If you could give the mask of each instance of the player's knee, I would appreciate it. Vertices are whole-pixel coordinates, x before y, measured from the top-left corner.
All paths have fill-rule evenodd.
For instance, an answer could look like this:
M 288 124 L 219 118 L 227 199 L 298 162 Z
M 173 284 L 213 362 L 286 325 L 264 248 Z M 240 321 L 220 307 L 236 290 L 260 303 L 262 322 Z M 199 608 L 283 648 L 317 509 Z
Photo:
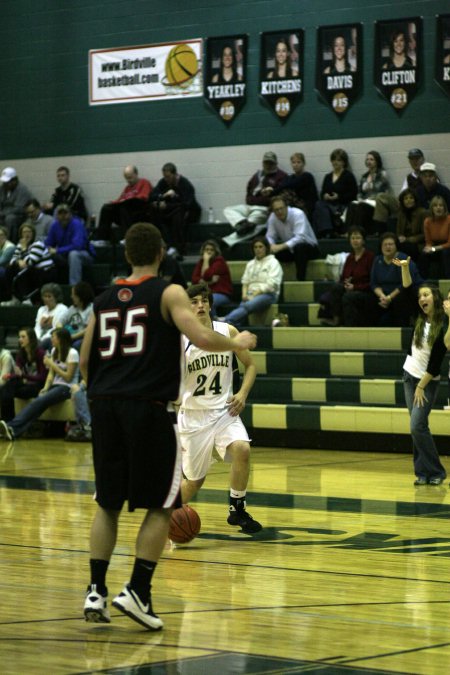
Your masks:
M 232 455 L 233 460 L 237 461 L 241 463 L 250 463 L 250 445 L 245 441 L 237 441 L 232 444 L 230 448 Z

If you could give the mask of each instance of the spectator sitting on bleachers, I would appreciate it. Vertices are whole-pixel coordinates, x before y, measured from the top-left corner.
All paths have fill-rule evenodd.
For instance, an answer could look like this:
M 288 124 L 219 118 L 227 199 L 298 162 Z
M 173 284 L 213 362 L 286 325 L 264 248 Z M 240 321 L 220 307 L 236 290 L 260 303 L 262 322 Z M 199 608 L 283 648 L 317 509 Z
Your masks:
M 185 252 L 185 243 L 186 239 L 185 232 L 187 224 L 198 222 L 202 210 L 196 200 L 194 187 L 188 179 L 178 173 L 175 164 L 168 162 L 162 168 L 163 177 L 159 181 L 150 196 L 150 212 L 151 222 L 157 226 L 169 247 L 168 255 L 176 255 L 181 260 Z
M 45 241 L 54 219 L 52 216 L 47 214 L 42 211 L 40 203 L 37 199 L 33 198 L 25 204 L 25 214 L 27 218 L 26 223 L 31 225 L 34 227 L 36 234 L 36 240 Z
M 93 241 L 95 245 L 103 245 L 109 242 L 112 237 L 112 226 L 114 222 L 118 227 L 118 235 L 117 240 L 123 239 L 128 228 L 133 224 L 145 218 L 148 207 L 148 203 L 152 190 L 152 185 L 146 178 L 139 178 L 137 167 L 129 165 L 125 167 L 123 174 L 127 184 L 120 195 L 118 199 L 104 204 L 101 209 L 98 223 L 96 228 L 93 233 Z
M 5 275 L 0 281 L 0 296 L 6 299 L 0 304 L 5 305 L 15 305 L 29 299 L 36 294 L 41 286 L 56 279 L 56 267 L 45 244 L 41 241 L 35 241 L 35 231 L 32 225 L 25 222 L 19 229 L 19 241 L 9 264 L 5 271 Z
M 363 303 L 371 292 L 370 283 L 371 270 L 375 255 L 371 250 L 365 248 L 366 236 L 364 229 L 360 227 L 354 227 L 348 232 L 350 246 L 352 250 L 346 259 L 339 282 L 333 285 L 331 289 L 323 294 L 319 299 L 320 307 L 318 316 L 327 325 L 336 326 L 340 325 L 349 326 L 356 326 L 357 317 L 352 310 L 356 303 L 352 302 L 353 298 L 361 298 Z
M 349 169 L 349 160 L 347 152 L 340 148 L 331 151 L 330 160 L 333 168 L 332 172 L 327 173 L 323 180 L 320 198 L 315 207 L 313 219 L 313 228 L 318 238 L 328 238 L 343 232 L 344 224 L 342 220 L 342 215 L 348 206 L 357 196 L 357 183 L 354 175 Z
M 305 166 L 306 162 L 304 154 L 300 152 L 296 152 L 291 155 L 290 160 L 293 172 L 284 178 L 279 187 L 274 190 L 274 196 L 279 194 L 285 198 L 289 206 L 293 206 L 299 208 L 305 212 L 309 219 L 312 218 L 315 206 L 318 199 L 318 193 L 314 177 L 311 173 L 305 170 Z
M 6 268 L 8 265 L 14 253 L 16 247 L 14 243 L 8 240 L 8 233 L 6 228 L 0 225 L 0 279 L 4 276 Z
M 25 218 L 25 205 L 33 196 L 27 187 L 19 181 L 16 170 L 12 167 L 7 167 L 2 172 L 0 178 L 0 225 L 4 225 L 8 232 L 9 239 L 15 243 L 17 242 L 18 228 Z
M 233 291 L 230 271 L 227 262 L 221 254 L 221 251 L 216 241 L 209 239 L 202 244 L 200 251 L 201 256 L 194 269 L 192 275 L 192 283 L 196 284 L 203 282 L 207 284 L 213 296 L 212 316 L 216 317 L 218 307 L 229 302 Z
M 223 210 L 225 218 L 236 231 L 222 239 L 224 243 L 231 247 L 240 242 L 251 238 L 265 227 L 256 228 L 259 225 L 263 225 L 267 220 L 271 198 L 287 176 L 285 172 L 278 168 L 278 161 L 275 152 L 268 151 L 263 155 L 262 168 L 252 176 L 247 185 L 246 196 L 246 203 L 227 207 Z
M 11 376 L 7 378 L 0 390 L 0 400 L 1 418 L 9 422 L 14 416 L 14 398 L 30 399 L 36 397 L 44 385 L 48 372 L 43 360 L 46 352 L 39 347 L 34 329 L 30 327 L 20 328 L 18 335 L 19 349 L 16 356 L 16 361 Z
M 76 420 L 76 424 L 71 426 L 67 432 L 65 438 L 66 441 L 79 442 L 89 442 L 92 440 L 91 421 L 91 417 L 86 390 L 86 384 L 83 379 L 80 383 L 71 385 L 71 398 L 73 403 Z
M 280 262 L 287 262 L 294 261 L 296 266 L 296 279 L 302 281 L 305 279 L 308 260 L 317 259 L 320 255 L 315 234 L 305 214 L 302 210 L 292 207 L 288 207 L 284 198 L 276 196 L 271 199 L 271 206 L 272 212 L 267 222 L 267 239 L 271 245 L 270 250 Z
M 68 308 L 62 301 L 63 296 L 61 288 L 57 283 L 48 283 L 43 285 L 40 291 L 41 297 L 43 304 L 38 310 L 35 322 L 35 332 L 40 345 L 45 350 L 49 348 L 51 344 L 51 334 L 53 329 L 62 325 L 62 320 L 68 309 Z
M 68 266 L 69 282 L 72 286 L 82 280 L 82 273 L 83 267 L 92 265 L 95 255 L 95 250 L 88 238 L 88 233 L 86 228 L 82 221 L 73 216 L 69 207 L 64 204 L 60 204 L 56 210 L 56 218 L 53 223 L 47 236 L 45 243 L 57 266 L 65 270 Z
M 419 205 L 428 210 L 430 210 L 430 204 L 432 199 L 436 196 L 442 196 L 447 205 L 447 209 L 450 210 L 450 190 L 438 180 L 435 164 L 426 162 L 421 165 L 419 174 L 420 180 L 416 188 L 416 193 Z
M 76 184 L 71 182 L 69 169 L 65 166 L 60 166 L 56 172 L 56 178 L 59 183 L 49 201 L 44 206 L 44 210 L 49 214 L 53 214 L 56 208 L 62 204 L 67 204 L 70 208 L 73 214 L 85 223 L 88 223 L 88 216 L 83 194 L 81 188 Z
M 423 278 L 428 279 L 431 263 L 435 260 L 439 265 L 439 277 L 450 279 L 450 217 L 445 199 L 441 196 L 436 196 L 431 200 L 430 207 L 431 215 L 425 219 L 424 224 L 425 245 L 419 258 L 418 263 L 418 267 Z
M 74 285 L 71 289 L 71 294 L 72 304 L 61 319 L 62 326 L 68 330 L 71 336 L 73 347 L 79 350 L 91 315 L 93 311 L 93 307 L 94 291 L 89 283 L 82 281 Z
M 37 397 L 10 421 L 0 421 L 0 438 L 12 440 L 21 436 L 33 422 L 37 420 L 46 409 L 55 404 L 69 399 L 71 395 L 71 385 L 77 382 L 79 354 L 71 345 L 70 333 L 65 328 L 56 328 L 51 334 L 52 354 L 44 356 L 44 363 L 48 370 L 48 374 L 44 386 L 40 391 Z
M 386 232 L 380 237 L 381 253 L 375 257 L 371 272 L 371 294 L 349 297 L 347 310 L 352 318 L 352 326 L 409 326 L 416 311 L 416 301 L 410 292 L 406 292 L 402 285 L 401 269 L 393 263 L 394 258 L 403 259 L 407 258 L 406 254 L 398 252 L 398 244 L 395 233 Z M 415 263 L 411 261 L 410 268 L 413 286 L 417 288 L 422 281 Z
M 264 236 L 256 236 L 252 242 L 252 250 L 255 257 L 247 263 L 242 279 L 242 299 L 239 306 L 220 319 L 237 327 L 247 323 L 248 315 L 252 313 L 262 312 L 278 301 L 283 275 L 283 270 L 278 260 L 270 251 L 270 243 Z
M 369 234 L 380 234 L 373 224 L 373 220 L 374 208 L 376 204 L 376 196 L 381 193 L 390 193 L 391 190 L 387 175 L 383 168 L 383 163 L 380 154 L 376 151 L 372 150 L 366 154 L 365 164 L 368 170 L 361 177 L 358 188 L 357 199 L 349 204 L 346 212 L 345 221 L 346 228 L 349 229 L 355 225 L 364 227 L 365 231 Z
M 391 192 L 382 192 L 376 195 L 375 202 L 375 208 L 373 216 L 373 226 L 376 231 L 381 232 L 385 232 L 389 218 L 397 215 L 399 210 L 399 202 L 396 196 Z M 402 187 L 402 191 L 408 188 L 415 192 L 419 182 L 419 173 L 421 165 L 425 162 L 423 152 L 417 148 L 411 148 L 408 153 L 408 160 L 412 170 L 405 178 Z
M 396 231 L 399 243 L 399 250 L 409 256 L 417 263 L 419 255 L 423 247 L 424 237 L 424 221 L 427 214 L 427 210 L 417 204 L 417 196 L 411 188 L 407 188 L 399 194 L 399 209 L 396 228 Z

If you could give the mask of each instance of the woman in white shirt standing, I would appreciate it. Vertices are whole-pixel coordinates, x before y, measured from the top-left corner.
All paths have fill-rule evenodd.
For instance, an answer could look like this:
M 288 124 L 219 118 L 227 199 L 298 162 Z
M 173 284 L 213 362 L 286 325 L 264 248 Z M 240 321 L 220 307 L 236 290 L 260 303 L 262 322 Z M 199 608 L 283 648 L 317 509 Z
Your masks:
M 422 284 L 418 290 L 419 311 L 412 336 L 411 344 L 403 367 L 404 371 L 403 378 L 406 403 L 410 414 L 410 428 L 413 441 L 413 458 L 416 477 L 414 485 L 440 485 L 446 477 L 446 471 L 440 460 L 439 455 L 430 430 L 428 419 L 433 405 L 437 397 L 442 363 L 447 349 L 446 344 L 450 344 L 450 328 L 445 319 L 445 313 L 450 314 L 450 307 L 444 305 L 443 297 L 439 289 L 429 284 Z M 401 267 L 403 287 L 409 288 L 413 285 L 409 267 L 410 257 L 405 260 L 394 259 L 394 264 Z
M 252 242 L 252 247 L 255 257 L 247 263 L 242 279 L 242 299 L 240 305 L 220 320 L 236 326 L 247 323 L 249 313 L 263 311 L 278 300 L 283 274 L 281 265 L 275 256 L 270 253 L 270 243 L 264 236 L 256 236 Z
M 56 328 L 51 335 L 52 347 L 51 355 L 44 356 L 44 363 L 49 372 L 44 386 L 37 397 L 33 400 L 17 415 L 10 422 L 0 421 L 0 437 L 12 440 L 22 435 L 31 424 L 49 407 L 54 404 L 70 398 L 71 394 L 71 385 L 77 382 L 78 372 L 79 354 L 71 345 L 71 337 L 69 331 L 63 328 Z

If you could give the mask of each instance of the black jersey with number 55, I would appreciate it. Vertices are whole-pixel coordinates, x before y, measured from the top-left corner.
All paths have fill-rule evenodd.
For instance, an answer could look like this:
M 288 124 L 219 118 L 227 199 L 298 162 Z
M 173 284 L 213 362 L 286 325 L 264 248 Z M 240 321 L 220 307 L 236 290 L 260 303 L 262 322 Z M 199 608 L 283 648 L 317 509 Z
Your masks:
M 88 398 L 105 397 L 138 398 L 165 402 L 177 399 L 180 382 L 180 333 L 176 327 L 167 323 L 161 315 L 161 296 L 168 283 L 160 278 L 146 276 L 136 281 L 120 280 L 97 298 L 94 303 L 96 322 L 88 368 Z

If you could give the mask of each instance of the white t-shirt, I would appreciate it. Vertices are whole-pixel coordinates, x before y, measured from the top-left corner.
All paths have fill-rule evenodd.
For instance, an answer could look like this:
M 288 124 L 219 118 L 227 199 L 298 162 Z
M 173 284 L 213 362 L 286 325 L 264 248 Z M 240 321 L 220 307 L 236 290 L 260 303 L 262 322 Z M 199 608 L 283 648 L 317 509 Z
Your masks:
M 425 323 L 423 339 L 420 348 L 415 345 L 414 338 L 411 347 L 411 354 L 408 354 L 403 366 L 404 370 L 414 377 L 419 379 L 426 373 L 431 353 L 431 347 L 428 342 L 428 338 L 430 330 L 431 324 L 427 322 Z M 438 376 L 432 379 L 439 380 L 441 376 Z
M 53 347 L 51 354 L 52 357 L 55 362 L 62 370 L 67 371 L 68 364 L 73 363 L 79 364 L 79 354 L 77 350 L 73 348 L 70 348 L 67 357 L 66 361 L 63 362 L 55 359 L 55 350 Z M 72 379 L 68 382 L 61 376 L 55 373 L 52 385 L 64 385 L 69 387 L 73 384 L 78 383 L 78 366 L 74 372 Z
M 50 311 L 46 305 L 42 305 L 38 310 L 35 323 L 35 332 L 39 341 L 49 337 L 54 328 L 62 325 L 62 320 L 68 309 L 66 305 L 62 303 L 59 303 Z M 40 322 L 41 318 L 44 317 L 52 317 L 52 324 L 51 328 L 47 329 L 41 327 Z

